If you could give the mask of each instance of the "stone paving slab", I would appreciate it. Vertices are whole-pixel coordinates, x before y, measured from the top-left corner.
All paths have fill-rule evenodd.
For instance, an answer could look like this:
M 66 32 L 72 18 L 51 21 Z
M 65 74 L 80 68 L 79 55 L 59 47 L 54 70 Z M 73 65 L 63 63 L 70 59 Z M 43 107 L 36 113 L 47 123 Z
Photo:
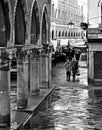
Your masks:
M 41 106 L 45 101 L 47 98 L 51 93 L 54 88 L 50 89 L 40 89 L 40 95 L 38 96 L 29 97 L 28 104 L 28 108 L 24 110 L 34 113 L 36 113 L 36 111 L 38 111 Z M 32 106 L 32 104 L 33 104 L 33 105 Z

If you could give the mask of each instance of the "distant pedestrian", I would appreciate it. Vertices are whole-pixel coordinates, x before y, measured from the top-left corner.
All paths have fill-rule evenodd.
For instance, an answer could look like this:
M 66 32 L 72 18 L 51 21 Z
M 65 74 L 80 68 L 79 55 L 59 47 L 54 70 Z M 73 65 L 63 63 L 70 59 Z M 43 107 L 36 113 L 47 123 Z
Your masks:
M 72 49 L 68 48 L 67 47 L 66 54 L 67 59 L 71 60 L 71 50 Z
M 66 70 L 66 77 L 67 81 L 70 81 L 71 69 L 71 61 L 69 60 L 67 60 L 65 64 Z
M 78 63 L 75 59 L 74 57 L 72 60 L 71 67 L 72 65 L 72 72 L 73 80 L 74 82 L 76 78 L 76 74 L 78 69 Z
M 79 61 L 80 57 L 80 51 L 78 50 L 76 50 L 75 55 L 77 61 Z
M 70 53 L 71 57 L 71 61 L 74 57 L 75 55 L 75 50 L 76 49 L 72 48 Z

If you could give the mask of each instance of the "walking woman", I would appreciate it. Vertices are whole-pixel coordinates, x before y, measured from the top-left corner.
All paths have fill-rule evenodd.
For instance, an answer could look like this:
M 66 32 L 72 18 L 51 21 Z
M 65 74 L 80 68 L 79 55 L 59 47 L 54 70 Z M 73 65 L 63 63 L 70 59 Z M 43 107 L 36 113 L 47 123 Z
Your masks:
M 70 81 L 71 69 L 71 61 L 67 60 L 65 64 L 66 70 L 66 77 L 67 81 Z

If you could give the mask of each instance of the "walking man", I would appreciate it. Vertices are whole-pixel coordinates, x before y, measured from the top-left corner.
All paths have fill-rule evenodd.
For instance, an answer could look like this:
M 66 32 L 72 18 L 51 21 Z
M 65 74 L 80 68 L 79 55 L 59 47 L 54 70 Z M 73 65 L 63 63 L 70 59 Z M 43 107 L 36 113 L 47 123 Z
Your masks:
M 66 70 L 66 77 L 67 81 L 70 81 L 71 69 L 71 61 L 67 60 L 65 64 Z
M 75 81 L 77 71 L 78 67 L 78 63 L 75 59 L 74 57 L 72 60 L 72 66 L 71 64 L 72 68 L 73 81 Z

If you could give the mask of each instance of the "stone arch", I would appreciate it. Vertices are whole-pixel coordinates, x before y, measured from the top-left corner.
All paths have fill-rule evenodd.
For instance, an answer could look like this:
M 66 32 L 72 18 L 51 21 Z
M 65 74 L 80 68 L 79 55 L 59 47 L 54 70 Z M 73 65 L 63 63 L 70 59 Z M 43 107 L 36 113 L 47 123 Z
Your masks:
M 47 44 L 48 40 L 48 17 L 46 3 L 43 7 L 41 21 L 41 31 L 40 29 L 41 35 L 41 43 L 43 44 Z
M 19 1 L 16 0 L 14 14 L 14 27 L 15 33 L 14 31 L 15 35 L 15 38 L 14 36 L 15 40 L 15 45 L 22 45 L 26 44 L 26 43 L 28 36 L 28 11 L 27 4 L 25 0 L 17 0 Z
M 31 27 L 30 25 L 31 29 L 30 27 L 31 32 L 31 36 L 30 39 L 31 37 L 31 42 L 29 43 L 34 44 L 36 44 L 38 41 L 40 33 L 40 29 L 39 16 L 39 10 L 37 1 L 35 0 L 32 5 L 30 17 L 30 19 Z
M 12 17 L 11 4 L 9 0 L 7 0 L 5 3 L 4 0 L 1 0 L 0 3 L 0 19 L 1 17 L 0 24 L 0 47 L 5 47 L 9 46 L 10 41 L 12 36 L 11 35 L 12 33 L 11 32 L 12 28 L 11 30 L 12 24 Z
M 40 63 L 40 73 L 41 71 L 40 76 L 40 81 L 43 87 L 44 86 L 48 87 L 49 82 L 49 78 L 50 66 L 49 62 L 50 58 L 49 60 L 48 48 L 49 42 L 48 44 L 49 40 L 49 34 L 50 30 L 48 29 L 50 29 L 48 25 L 49 25 L 48 21 L 49 23 L 48 15 L 49 17 L 47 7 L 45 3 L 42 10 L 41 21 L 40 34 L 41 32 L 40 39 L 42 46 L 43 44 L 43 49 L 41 54 Z

